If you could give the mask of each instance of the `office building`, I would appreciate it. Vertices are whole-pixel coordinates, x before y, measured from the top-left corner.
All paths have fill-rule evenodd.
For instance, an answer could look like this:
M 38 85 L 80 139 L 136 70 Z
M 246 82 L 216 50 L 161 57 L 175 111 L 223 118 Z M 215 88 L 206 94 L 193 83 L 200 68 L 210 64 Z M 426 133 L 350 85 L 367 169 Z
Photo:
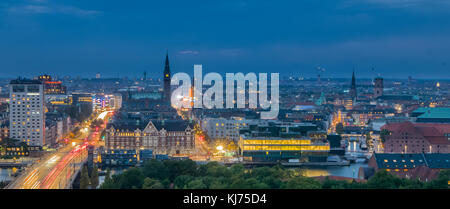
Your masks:
M 46 144 L 45 135 L 45 116 L 44 109 L 45 111 L 44 94 L 44 86 L 42 82 L 38 80 L 20 79 L 10 81 L 10 137 L 17 139 L 30 145 L 38 146 L 42 146 Z

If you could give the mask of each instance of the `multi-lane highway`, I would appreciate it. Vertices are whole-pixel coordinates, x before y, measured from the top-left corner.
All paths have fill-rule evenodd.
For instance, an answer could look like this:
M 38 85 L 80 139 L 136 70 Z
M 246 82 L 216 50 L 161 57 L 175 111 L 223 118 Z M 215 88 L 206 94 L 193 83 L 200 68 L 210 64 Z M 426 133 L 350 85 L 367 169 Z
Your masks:
M 49 186 L 54 179 L 61 171 L 61 169 L 71 163 L 74 157 L 78 156 L 81 152 L 80 150 L 83 146 L 72 144 L 68 144 L 68 145 L 59 149 L 53 153 L 50 153 L 44 156 L 30 167 L 28 168 L 12 182 L 5 188 L 10 189 L 39 189 L 44 188 Z M 79 143 L 83 141 L 83 139 L 89 135 L 89 133 L 84 133 L 76 139 L 72 140 L 75 143 Z M 78 150 L 75 152 L 73 151 Z
M 66 188 L 70 187 L 70 184 L 75 176 L 73 174 L 80 169 L 87 156 L 87 145 L 90 144 L 95 145 L 99 138 L 99 130 L 90 130 L 88 123 L 82 130 L 79 136 L 70 140 L 66 146 L 62 147 L 56 151 L 47 154 L 24 171 L 5 188 L 8 189 L 53 189 Z M 102 112 L 97 118 L 104 119 L 109 112 Z

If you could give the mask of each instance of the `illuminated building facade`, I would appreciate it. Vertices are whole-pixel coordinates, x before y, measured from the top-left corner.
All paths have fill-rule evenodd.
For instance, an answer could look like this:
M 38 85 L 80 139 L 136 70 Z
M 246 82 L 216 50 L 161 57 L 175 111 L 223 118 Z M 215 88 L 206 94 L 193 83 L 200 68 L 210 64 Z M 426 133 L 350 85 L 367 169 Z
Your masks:
M 241 136 L 239 143 L 239 147 L 242 155 L 246 161 L 260 162 L 263 161 L 279 161 L 277 162 L 287 161 L 290 159 L 298 159 L 302 162 L 321 162 L 326 161 L 330 148 L 329 144 L 319 142 L 313 143 L 311 139 L 301 138 L 285 138 L 273 137 L 269 138 L 265 137 L 251 137 Z
M 120 94 L 114 94 L 110 96 L 110 97 L 112 101 L 111 103 L 110 101 L 110 105 L 116 110 L 117 110 L 121 109 L 122 105 L 122 95 Z M 112 106 L 111 104 L 112 102 Z
M 54 81 L 52 77 L 48 75 L 42 75 L 37 78 L 44 84 L 44 89 L 45 95 L 65 95 L 66 93 L 66 86 L 62 85 L 62 82 L 60 81 Z
M 123 149 L 130 150 L 153 150 L 153 153 L 160 154 L 166 154 L 170 155 L 179 154 L 192 154 L 195 150 L 195 145 L 194 130 L 191 125 L 184 121 L 150 121 L 147 123 L 143 123 L 139 122 L 127 123 L 112 123 L 108 125 L 105 141 L 106 148 L 109 150 Z
M 207 118 L 202 120 L 201 125 L 202 130 L 212 139 L 224 139 L 231 140 L 237 142 L 239 139 L 239 132 L 241 128 L 244 128 L 248 126 L 249 121 L 239 117 L 240 118 L 233 118 L 229 119 L 223 118 Z
M 33 146 L 42 146 L 46 144 L 45 137 L 45 115 L 44 111 L 45 107 L 44 98 L 44 86 L 40 80 L 19 79 L 10 81 L 10 137 L 14 138 Z
M 445 170 L 450 168 L 450 154 L 446 153 L 427 153 L 405 154 L 391 153 L 393 154 L 375 153 L 373 154 L 368 163 L 369 167 L 364 170 L 360 168 L 359 174 L 360 178 L 362 177 L 366 179 L 370 178 L 375 172 L 380 170 L 384 170 L 395 176 L 402 178 L 413 179 L 417 179 L 423 181 L 429 181 L 438 178 L 440 171 Z

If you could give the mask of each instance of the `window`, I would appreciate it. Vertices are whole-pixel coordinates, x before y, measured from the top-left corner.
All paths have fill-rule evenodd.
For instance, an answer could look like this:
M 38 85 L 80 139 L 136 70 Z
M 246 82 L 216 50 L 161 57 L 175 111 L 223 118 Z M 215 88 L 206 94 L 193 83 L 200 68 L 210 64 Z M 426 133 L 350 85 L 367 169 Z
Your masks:
M 25 90 L 25 86 L 23 85 L 14 85 L 13 88 L 13 92 L 24 92 Z

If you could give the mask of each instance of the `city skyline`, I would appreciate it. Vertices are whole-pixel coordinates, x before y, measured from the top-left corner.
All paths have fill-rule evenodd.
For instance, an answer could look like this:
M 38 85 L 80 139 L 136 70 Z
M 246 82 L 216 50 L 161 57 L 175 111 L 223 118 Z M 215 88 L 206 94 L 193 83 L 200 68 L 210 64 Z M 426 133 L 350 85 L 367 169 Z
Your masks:
M 324 68 L 323 77 L 347 78 L 355 67 L 358 78 L 372 78 L 378 75 L 388 78 L 450 78 L 441 72 L 449 71 L 450 33 L 447 20 L 450 16 L 450 4 L 446 1 L 425 2 L 420 0 L 394 1 L 371 0 L 351 1 L 289 1 L 283 4 L 266 1 L 211 1 L 207 3 L 200 1 L 178 1 L 151 3 L 140 1 L 134 4 L 126 4 L 120 1 L 98 1 L 26 0 L 14 1 L 9 0 L 0 2 L 0 55 L 2 59 L 0 77 L 33 76 L 39 74 L 94 76 L 99 73 L 106 77 L 122 76 L 126 74 L 131 77 L 140 76 L 146 70 L 149 77 L 156 77 L 163 66 L 164 52 L 169 51 L 173 72 L 191 72 L 194 64 L 203 64 L 205 72 L 268 72 L 278 72 L 282 75 L 291 76 L 316 77 L 318 67 Z
M 167 1 L 79 0 L 2 0 L 0 4 L 0 189 L 16 190 L 43 189 L 74 189 L 103 191 L 112 189 L 149 191 L 157 188 L 157 194 L 145 194 L 150 203 L 175 208 L 185 207 L 260 206 L 279 206 L 279 202 L 302 206 L 303 189 L 321 190 L 327 193 L 334 190 L 350 201 L 362 198 L 342 191 L 357 189 L 364 200 L 382 204 L 388 200 L 377 195 L 367 195 L 364 190 L 396 189 L 449 191 L 450 185 L 450 65 L 450 0 L 288 0 L 280 2 L 261 0 L 171 0 Z M 335 205 L 343 202 L 340 196 L 313 194 L 317 198 Z M 102 203 L 121 202 L 110 198 L 96 201 Z M 46 204 L 45 197 L 28 202 Z M 204 189 L 214 190 L 207 194 Z

